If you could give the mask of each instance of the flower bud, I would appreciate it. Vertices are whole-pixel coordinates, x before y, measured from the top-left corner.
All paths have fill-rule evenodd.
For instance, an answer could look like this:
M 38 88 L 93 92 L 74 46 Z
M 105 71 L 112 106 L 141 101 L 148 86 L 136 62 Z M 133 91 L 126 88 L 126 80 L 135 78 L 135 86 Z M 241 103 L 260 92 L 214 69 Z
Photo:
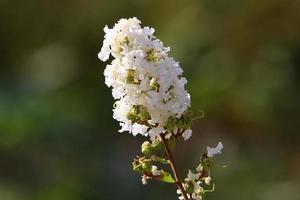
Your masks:
M 210 158 L 208 158 L 206 154 L 204 154 L 201 159 L 200 163 L 203 167 L 203 169 L 205 172 L 209 171 L 212 166 L 212 162 Z
M 143 175 L 142 178 L 142 184 L 145 185 L 147 184 L 147 180 L 146 176 Z
M 148 173 L 151 172 L 152 166 L 150 163 L 151 162 L 143 162 L 142 164 L 142 168 L 144 173 Z
M 163 147 L 163 145 L 161 141 L 160 140 L 156 140 L 152 142 L 151 146 L 152 146 L 154 151 L 156 152 L 160 151 Z
M 143 171 L 142 164 L 138 161 L 140 160 L 135 159 L 132 163 L 133 169 L 135 172 L 141 173 Z
M 185 191 L 189 194 L 193 193 L 194 190 L 194 186 L 192 182 L 189 181 L 185 183 L 184 186 Z
M 139 118 L 138 117 L 137 115 L 131 112 L 130 111 L 127 115 L 127 119 L 131 121 L 133 123 L 137 122 Z
M 204 180 L 207 185 L 210 185 L 211 181 L 212 180 L 210 176 L 209 176 L 204 179 Z
M 147 156 L 151 156 L 149 155 L 153 154 L 153 148 L 151 144 L 147 141 L 146 141 L 142 144 L 141 148 L 142 150 L 143 151 L 141 152 Z

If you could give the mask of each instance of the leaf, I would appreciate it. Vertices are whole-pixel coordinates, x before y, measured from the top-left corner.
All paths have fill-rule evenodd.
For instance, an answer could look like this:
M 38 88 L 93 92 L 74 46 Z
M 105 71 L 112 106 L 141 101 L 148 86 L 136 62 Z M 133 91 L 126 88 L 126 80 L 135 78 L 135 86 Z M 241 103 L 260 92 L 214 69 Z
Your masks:
M 176 181 L 175 180 L 170 173 L 164 172 L 159 176 L 158 175 L 157 180 L 159 180 L 163 182 L 170 183 L 175 183 Z

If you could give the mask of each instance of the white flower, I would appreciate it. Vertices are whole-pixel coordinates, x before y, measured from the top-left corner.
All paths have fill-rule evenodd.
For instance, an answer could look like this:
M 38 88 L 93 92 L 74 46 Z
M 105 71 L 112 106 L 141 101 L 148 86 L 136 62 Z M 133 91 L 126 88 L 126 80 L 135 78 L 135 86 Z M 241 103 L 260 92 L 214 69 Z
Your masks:
M 183 196 L 179 196 L 178 199 L 183 200 L 184 200 L 184 196 L 182 195 Z
M 200 200 L 202 200 L 202 196 L 203 188 L 200 186 L 201 182 L 199 181 L 193 181 L 193 192 L 191 194 L 187 193 L 186 194 L 189 199 Z M 182 195 L 178 197 L 180 200 L 184 200 L 184 199 L 183 195 Z M 182 194 L 181 190 L 177 189 L 177 194 Z
M 193 173 L 190 169 L 187 176 L 188 177 L 184 180 L 189 181 L 193 181 L 198 180 L 201 174 L 202 173 Z
M 147 184 L 147 177 L 146 176 L 142 176 L 142 184 L 145 185 Z
M 207 155 L 208 157 L 212 157 L 217 154 L 221 154 L 222 153 L 221 151 L 223 148 L 223 146 L 221 142 L 219 142 L 217 146 L 215 148 L 207 147 Z
M 192 131 L 193 130 L 189 129 L 185 131 L 184 132 L 182 135 L 185 141 L 189 139 L 192 135 Z
M 182 195 L 178 197 L 178 199 L 183 200 L 184 200 L 184 196 Z M 181 190 L 179 189 L 175 190 L 177 191 L 177 194 L 182 194 Z M 186 193 L 188 194 L 186 194 L 189 199 L 190 199 L 190 194 Z
M 155 176 L 160 176 L 161 175 L 161 171 L 159 170 L 158 170 L 157 166 L 153 165 L 152 164 L 151 173 Z
M 120 122 L 121 128 L 119 132 L 128 131 L 134 135 L 140 134 L 145 136 L 149 135 L 152 140 L 156 140 L 160 133 L 165 132 L 165 124 L 169 117 L 180 118 L 190 107 L 191 103 L 189 94 L 185 88 L 187 81 L 182 75 L 183 71 L 179 65 L 169 54 L 170 48 L 164 46 L 162 42 L 153 35 L 155 29 L 147 27 L 140 27 L 140 21 L 134 17 L 127 19 L 121 19 L 111 29 L 106 26 L 104 27 L 105 36 L 101 50 L 98 56 L 100 60 L 104 61 L 108 60 L 110 55 L 113 57 L 112 63 L 107 65 L 104 71 L 105 83 L 108 87 L 112 87 L 112 92 L 113 98 L 117 100 L 117 105 L 113 110 L 115 119 Z M 191 135 L 191 130 L 186 130 L 183 135 L 186 141 Z
M 202 200 L 202 195 L 201 197 L 203 190 L 204 189 L 200 186 L 201 182 L 199 181 L 193 183 L 194 187 L 193 185 L 194 190 L 192 194 L 192 198 L 196 200 Z
M 144 125 L 142 125 L 135 123 L 132 127 L 132 133 L 134 136 L 140 133 L 140 134 L 145 135 L 147 131 L 148 127 Z
M 203 166 L 201 164 L 197 166 L 196 171 L 198 172 L 202 172 L 203 170 Z
M 153 141 L 160 136 L 158 135 L 164 131 L 165 130 L 161 127 L 156 127 L 151 129 L 150 130 L 148 133 L 150 137 L 151 140 Z
M 192 193 L 192 198 L 195 200 L 202 200 L 202 196 L 198 194 L 194 193 Z
M 212 180 L 210 176 L 209 176 L 204 179 L 206 180 L 204 180 L 207 185 L 210 185 L 211 181 Z

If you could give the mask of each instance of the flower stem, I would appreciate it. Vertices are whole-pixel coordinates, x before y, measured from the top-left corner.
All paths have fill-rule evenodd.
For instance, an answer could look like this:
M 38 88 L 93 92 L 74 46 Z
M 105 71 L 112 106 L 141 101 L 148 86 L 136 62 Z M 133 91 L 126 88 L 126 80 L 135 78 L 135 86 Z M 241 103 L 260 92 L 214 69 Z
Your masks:
M 178 176 L 178 174 L 176 168 L 175 162 L 168 144 L 166 139 L 165 138 L 163 133 L 161 133 L 160 136 L 166 152 L 169 159 L 169 163 L 171 168 L 173 172 L 174 177 L 176 182 L 175 183 L 180 191 L 184 198 L 184 200 L 189 200 L 189 199 Z

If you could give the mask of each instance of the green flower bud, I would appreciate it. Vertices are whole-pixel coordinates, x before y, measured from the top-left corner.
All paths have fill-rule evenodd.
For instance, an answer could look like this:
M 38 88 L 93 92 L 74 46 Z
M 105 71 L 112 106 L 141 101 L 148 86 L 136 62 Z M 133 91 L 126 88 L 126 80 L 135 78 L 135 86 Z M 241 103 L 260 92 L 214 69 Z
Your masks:
M 146 155 L 146 156 L 150 156 L 153 155 L 158 152 L 163 148 L 163 144 L 158 140 L 156 140 L 151 143 L 147 141 L 146 141 L 141 145 L 142 153 Z
M 139 119 L 139 117 L 137 111 L 135 107 L 133 107 L 133 109 L 132 107 L 127 115 L 127 119 L 128 119 L 133 123 L 137 122 Z
M 147 156 L 151 156 L 149 155 L 153 154 L 153 148 L 151 144 L 147 141 L 146 141 L 142 144 L 141 148 L 142 150 L 143 151 L 141 152 Z
M 137 120 L 138 122 L 138 120 L 137 116 L 131 113 L 129 113 L 128 112 L 127 117 L 131 122 L 135 123 Z
M 151 172 L 152 166 L 150 163 L 151 162 L 143 162 L 142 164 L 142 168 L 144 173 L 150 173 Z
M 185 191 L 189 194 L 192 194 L 194 191 L 194 187 L 193 183 L 189 181 L 190 182 L 186 182 L 184 185 L 184 187 Z
M 203 155 L 200 161 L 200 165 L 202 165 L 204 172 L 206 172 L 210 170 L 212 166 L 212 160 L 209 158 L 208 158 L 206 154 L 203 154 Z
M 156 140 L 154 141 L 153 141 L 151 146 L 152 146 L 154 151 L 158 152 L 159 151 L 163 148 L 163 145 L 161 141 L 160 140 Z
M 134 159 L 134 161 L 132 163 L 133 169 L 135 172 L 142 173 L 143 170 L 142 165 L 142 163 L 138 160 L 140 159 Z

